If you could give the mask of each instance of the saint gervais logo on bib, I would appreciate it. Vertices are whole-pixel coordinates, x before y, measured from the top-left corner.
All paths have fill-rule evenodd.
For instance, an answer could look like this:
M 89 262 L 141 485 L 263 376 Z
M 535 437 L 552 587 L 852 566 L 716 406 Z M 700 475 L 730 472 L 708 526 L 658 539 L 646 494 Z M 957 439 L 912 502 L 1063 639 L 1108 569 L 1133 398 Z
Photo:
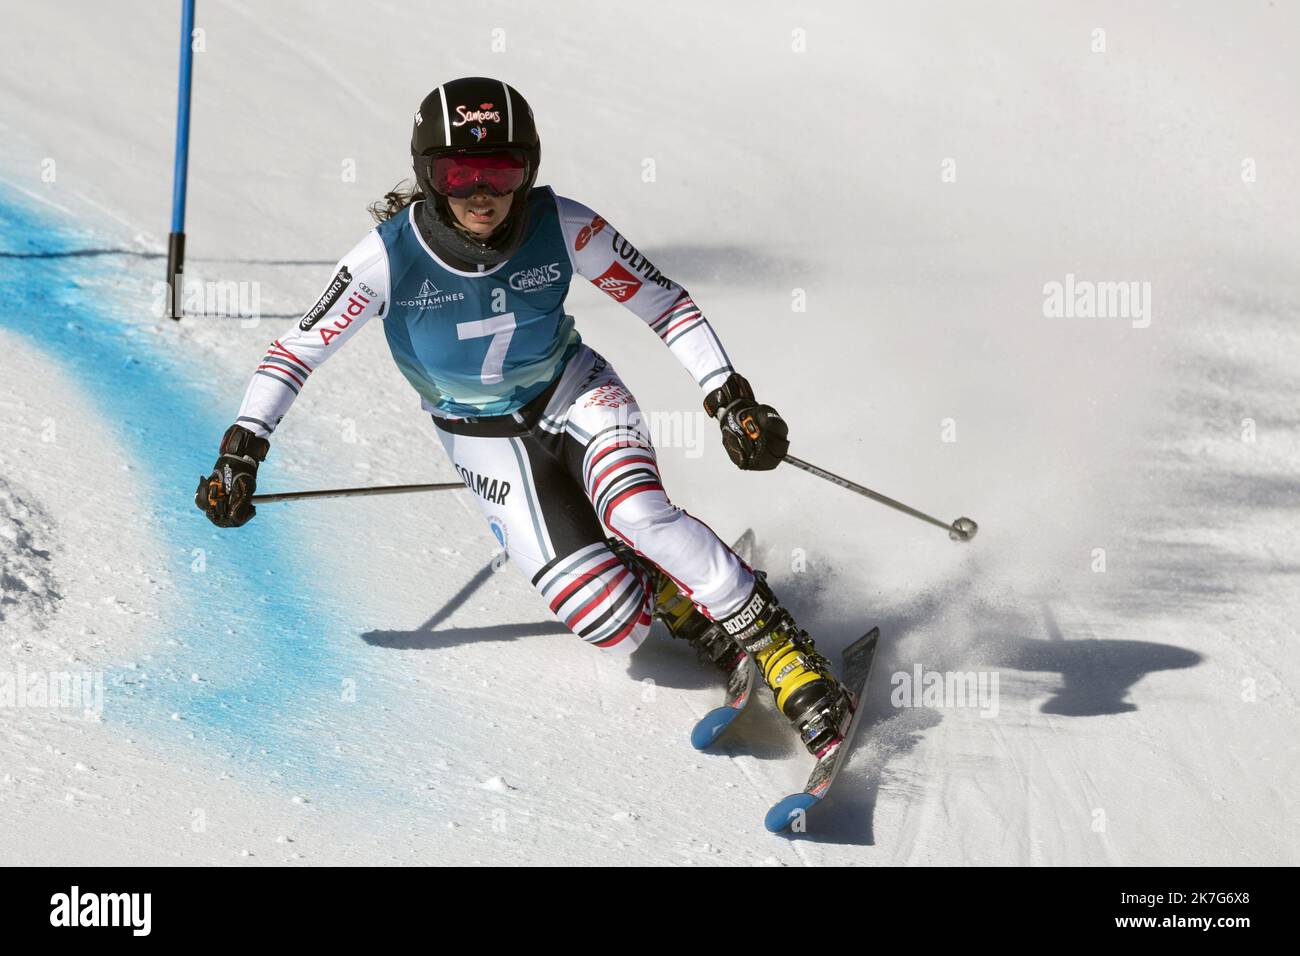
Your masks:
M 429 279 L 425 278 L 422 282 L 416 297 L 403 300 L 397 300 L 396 305 L 422 309 L 429 308 L 439 308 L 444 304 L 465 299 L 465 292 L 446 293 L 441 290 Z
M 530 292 L 546 289 L 561 279 L 561 274 L 558 261 L 545 265 L 532 267 L 512 273 L 508 278 L 508 284 L 514 290 L 520 292 Z
M 303 317 L 300 322 L 300 329 L 304 331 L 310 330 L 320 318 L 324 316 L 352 282 L 353 278 L 344 264 L 318 301 Z
M 631 298 L 641 287 L 642 282 L 619 263 L 615 261 L 603 274 L 592 281 L 595 286 L 605 292 L 617 301 L 624 302 Z

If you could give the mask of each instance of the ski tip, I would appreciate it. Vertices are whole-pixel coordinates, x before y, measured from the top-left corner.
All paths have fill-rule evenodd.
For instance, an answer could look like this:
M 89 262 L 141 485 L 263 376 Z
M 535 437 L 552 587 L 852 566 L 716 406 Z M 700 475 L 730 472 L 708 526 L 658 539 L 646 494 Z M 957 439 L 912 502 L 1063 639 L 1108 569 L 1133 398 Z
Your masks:
M 764 821 L 765 828 L 771 833 L 778 833 L 786 830 L 810 808 L 819 802 L 819 798 L 805 791 L 785 797 L 768 811 Z
M 740 712 L 736 709 L 725 706 L 711 711 L 695 725 L 691 735 L 691 744 L 698 750 L 704 750 L 714 743 Z
M 876 642 L 880 636 L 879 626 L 874 627 L 850 646 L 850 649 Z
M 850 661 L 856 658 L 874 655 L 875 648 L 879 641 L 880 633 L 878 627 L 873 627 L 870 631 L 856 640 L 842 652 L 842 656 L 845 661 Z

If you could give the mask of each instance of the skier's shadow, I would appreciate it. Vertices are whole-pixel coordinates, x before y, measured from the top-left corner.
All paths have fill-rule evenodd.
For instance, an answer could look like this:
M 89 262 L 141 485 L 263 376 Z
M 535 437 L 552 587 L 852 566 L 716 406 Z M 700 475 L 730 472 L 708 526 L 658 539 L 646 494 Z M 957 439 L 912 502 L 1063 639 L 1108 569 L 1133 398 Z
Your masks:
M 1080 639 L 1060 642 L 1021 638 L 1009 641 L 986 657 L 980 666 L 1032 672 L 1056 672 L 1063 682 L 1038 709 L 1042 713 L 1073 717 L 1096 716 L 1137 711 L 1137 705 L 1127 699 L 1130 690 L 1141 678 L 1154 671 L 1187 668 L 1200 663 L 1204 658 L 1196 652 L 1169 645 L 1143 641 L 1096 639 Z
M 911 650 L 906 659 L 894 651 L 910 634 L 922 634 L 945 627 L 944 610 L 961 603 L 961 595 L 931 593 L 927 598 L 874 617 L 882 633 L 882 655 L 875 663 L 859 737 L 826 806 L 807 819 L 807 831 L 791 838 L 832 844 L 874 846 L 874 810 L 889 762 L 915 748 L 925 731 L 943 721 L 942 711 L 929 706 L 895 707 L 891 697 L 898 674 L 911 674 L 918 664 L 925 671 L 1009 670 L 1059 674 L 1062 682 L 1039 707 L 1038 712 L 1070 718 L 1128 713 L 1139 709 L 1127 696 L 1139 679 L 1155 671 L 1192 667 L 1204 661 L 1202 655 L 1184 648 L 1148 641 L 1098 639 L 1092 636 L 1069 640 L 1047 606 L 1041 606 L 1042 621 L 1020 608 L 981 609 L 981 623 L 953 660 L 941 654 L 922 660 Z M 814 633 L 832 633 L 843 628 L 842 614 L 820 621 L 818 586 L 791 582 L 786 587 L 798 618 L 809 622 Z M 1038 631 L 1047 637 L 1017 636 Z M 837 654 L 840 648 L 829 642 L 825 646 Z M 907 786 L 891 779 L 890 786 Z
M 374 630 L 362 633 L 361 638 L 371 646 L 403 650 L 443 649 L 460 644 L 489 641 L 507 641 L 527 637 L 550 634 L 570 634 L 569 630 L 558 620 L 494 625 L 482 627 L 449 627 L 437 631 L 438 626 L 448 619 L 480 588 L 495 574 L 494 562 L 490 562 L 425 622 L 414 630 Z
M 1016 607 L 994 608 L 985 604 L 979 611 L 978 624 L 966 629 L 966 640 L 954 648 L 935 650 L 924 658 L 899 663 L 909 672 L 918 664 L 926 671 L 1018 671 L 1030 673 L 1056 673 L 1061 682 L 1038 708 L 1040 713 L 1077 717 L 1111 715 L 1137 711 L 1137 705 L 1127 698 L 1135 684 L 1152 672 L 1193 667 L 1204 661 L 1201 654 L 1173 645 L 1148 641 L 1097 638 L 1090 632 L 1067 636 L 1046 604 L 1034 608 Z M 931 594 L 925 600 L 914 602 L 880 618 L 882 634 L 895 633 L 900 640 L 910 634 L 942 632 L 963 627 L 962 621 L 951 622 L 944 616 L 947 609 L 967 603 L 960 594 Z
M 494 562 L 489 562 L 445 604 L 420 626 L 412 630 L 370 630 L 360 636 L 370 646 L 401 650 L 424 650 L 445 649 L 459 644 L 512 640 L 543 635 L 560 634 L 572 636 L 572 632 L 558 620 L 504 624 L 479 627 L 439 627 L 472 597 L 494 574 Z M 650 636 L 628 660 L 627 678 L 638 682 L 649 677 L 660 686 L 675 689 L 698 689 L 716 685 L 721 689 L 724 685 L 720 673 L 710 665 L 701 665 L 685 641 L 675 641 L 668 637 L 661 625 L 656 625 Z
M 716 686 L 720 697 L 726 685 L 722 673 L 714 664 L 700 659 L 687 641 L 672 638 L 663 624 L 656 622 L 645 640 L 627 660 L 627 679 L 639 682 L 649 679 L 659 686 L 679 690 L 697 690 Z
M 931 593 L 926 599 L 871 618 L 882 631 L 881 657 L 875 663 L 858 740 L 827 805 L 808 818 L 808 830 L 793 838 L 842 845 L 874 846 L 874 808 L 891 759 L 913 750 L 926 730 L 943 721 L 941 710 L 923 707 L 895 708 L 890 699 L 895 673 L 910 673 L 918 663 L 926 671 L 999 669 L 1060 674 L 1061 684 L 1039 708 L 1042 713 L 1074 717 L 1125 713 L 1138 709 L 1127 697 L 1133 686 L 1149 672 L 1194 666 L 1203 660 L 1196 652 L 1156 642 L 1088 638 L 1068 640 L 1046 606 L 1041 621 L 1014 607 L 997 614 L 984 607 L 980 624 L 958 660 L 900 658 L 894 650 L 910 635 L 944 628 L 944 610 L 962 603 L 961 595 Z M 491 561 L 421 626 L 410 631 L 376 630 L 363 633 L 362 639 L 372 646 L 400 649 L 438 649 L 470 642 L 513 640 L 534 635 L 571 633 L 559 620 L 437 630 L 495 573 Z M 688 645 L 655 634 L 629 659 L 628 678 L 639 681 L 649 676 L 662 686 L 693 690 L 722 683 L 711 667 L 701 666 Z M 789 730 L 769 707 L 750 706 L 731 729 L 717 752 L 766 760 L 785 759 L 799 752 L 791 747 Z M 860 635 L 844 632 L 844 620 L 853 617 L 827 607 L 816 579 L 810 575 L 784 582 L 783 594 L 797 617 L 814 634 L 828 635 L 818 644 L 833 657 Z M 1046 638 L 1013 636 L 1034 631 L 1046 632 Z M 772 793 L 773 802 L 784 794 Z

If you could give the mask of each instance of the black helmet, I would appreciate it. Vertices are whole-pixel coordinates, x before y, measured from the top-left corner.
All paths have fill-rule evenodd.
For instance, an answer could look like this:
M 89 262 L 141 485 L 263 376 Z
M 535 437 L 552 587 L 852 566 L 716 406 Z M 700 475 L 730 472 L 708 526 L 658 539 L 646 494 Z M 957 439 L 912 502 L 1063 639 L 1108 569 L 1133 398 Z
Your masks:
M 525 198 L 535 181 L 540 160 L 540 142 L 531 109 L 522 95 L 502 81 L 481 77 L 467 77 L 445 83 L 434 90 L 424 99 L 414 117 L 411 147 L 414 170 L 417 182 L 426 196 L 433 198 L 435 194 L 429 179 L 429 160 L 435 156 L 451 152 L 460 153 L 489 152 L 509 148 L 517 149 L 524 153 L 529 165 L 527 178 L 516 194 L 516 200 Z
M 466 77 L 442 84 L 425 97 L 414 117 L 411 147 L 415 179 L 428 201 L 421 229 L 430 243 L 454 258 L 480 265 L 495 264 L 510 256 L 520 244 L 528 224 L 527 199 L 535 181 L 540 160 L 540 142 L 531 109 L 524 97 L 503 81 L 480 77 Z M 458 230 L 447 199 L 433 190 L 430 175 L 431 159 L 449 152 L 467 153 L 496 151 L 507 148 L 520 149 L 528 164 L 526 178 L 515 194 L 511 209 L 502 225 L 483 243 L 467 237 Z

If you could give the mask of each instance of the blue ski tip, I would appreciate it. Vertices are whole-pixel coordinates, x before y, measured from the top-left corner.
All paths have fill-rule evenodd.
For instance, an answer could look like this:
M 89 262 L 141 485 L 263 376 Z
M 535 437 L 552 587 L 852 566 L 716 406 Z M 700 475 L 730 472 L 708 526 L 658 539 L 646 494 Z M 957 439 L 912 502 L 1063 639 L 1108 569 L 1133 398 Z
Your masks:
M 736 717 L 740 711 L 728 706 L 722 706 L 711 711 L 694 726 L 691 735 L 691 743 L 696 750 L 704 750 L 714 743 Z
M 769 832 L 778 833 L 787 829 L 795 819 L 819 802 L 819 798 L 806 792 L 802 792 L 785 797 L 773 806 L 766 815 L 764 822 L 765 827 Z

